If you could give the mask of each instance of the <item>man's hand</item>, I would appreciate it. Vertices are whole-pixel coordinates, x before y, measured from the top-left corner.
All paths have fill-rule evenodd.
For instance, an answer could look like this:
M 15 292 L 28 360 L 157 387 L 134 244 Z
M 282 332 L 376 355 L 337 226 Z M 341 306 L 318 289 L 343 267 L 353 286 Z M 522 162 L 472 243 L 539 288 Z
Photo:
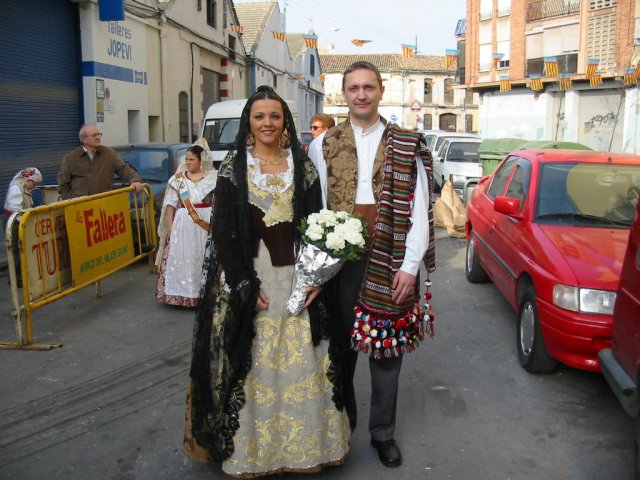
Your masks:
M 397 305 L 401 304 L 405 300 L 406 296 L 413 292 L 415 286 L 415 282 L 416 276 L 400 270 L 396 273 L 392 285 L 393 294 L 392 295 L 392 301 Z
M 132 182 L 130 185 L 135 187 L 136 188 L 136 192 L 142 192 L 144 189 L 143 184 L 139 182 Z

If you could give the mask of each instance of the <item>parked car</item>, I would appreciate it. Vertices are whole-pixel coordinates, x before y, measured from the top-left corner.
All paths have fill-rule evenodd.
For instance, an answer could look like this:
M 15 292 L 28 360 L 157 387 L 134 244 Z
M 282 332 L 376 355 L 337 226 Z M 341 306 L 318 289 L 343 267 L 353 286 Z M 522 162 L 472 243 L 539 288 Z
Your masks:
M 122 159 L 133 167 L 144 182 L 149 184 L 153 192 L 156 223 L 159 219 L 163 200 L 168 180 L 175 172 L 182 158 L 191 144 L 185 143 L 149 143 L 147 144 L 137 144 L 121 145 L 113 147 Z
M 442 188 L 446 181 L 451 180 L 454 188 L 459 195 L 463 197 L 463 192 L 466 182 L 471 179 L 480 179 L 482 176 L 482 168 L 479 157 L 478 149 L 482 141 L 478 138 L 450 137 L 444 139 L 440 148 L 434 156 L 433 169 L 434 167 L 434 179 L 438 188 Z
M 472 133 L 458 132 L 453 132 L 442 130 L 423 130 L 421 131 L 427 140 L 427 145 L 433 156 L 439 150 L 441 146 L 443 141 L 448 138 L 481 138 L 477 135 Z
M 638 388 L 640 381 L 640 201 L 636 207 L 636 213 L 623 263 L 618 290 L 613 312 L 612 345 L 610 349 L 600 350 L 599 357 L 601 370 L 626 412 L 636 419 L 635 441 L 635 478 L 640 480 L 640 400 Z M 639 192 L 637 188 L 633 194 L 637 197 Z
M 612 315 L 625 250 L 634 213 L 640 179 L 640 156 L 590 151 L 525 149 L 508 154 L 492 175 L 483 178 L 473 192 L 467 206 L 465 227 L 467 236 L 466 277 L 472 283 L 491 279 L 518 314 L 517 347 L 520 364 L 529 372 L 551 372 L 559 361 L 573 367 L 594 371 L 600 370 L 597 355 L 600 350 L 610 347 Z

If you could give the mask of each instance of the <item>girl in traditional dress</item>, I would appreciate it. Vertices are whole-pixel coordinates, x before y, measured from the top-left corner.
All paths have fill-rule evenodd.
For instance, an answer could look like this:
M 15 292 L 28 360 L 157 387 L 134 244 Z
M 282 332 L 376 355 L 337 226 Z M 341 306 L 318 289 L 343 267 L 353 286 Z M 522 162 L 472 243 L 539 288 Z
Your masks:
M 20 212 L 24 212 L 28 209 L 33 207 L 32 191 L 42 182 L 42 174 L 36 167 L 29 167 L 21 170 L 14 176 L 10 184 L 4 204 L 5 212 L 3 220 L 3 224 L 6 229 L 10 217 L 13 213 Z M 18 236 L 19 221 L 16 218 L 11 225 L 12 232 L 11 241 L 15 265 L 17 284 L 18 287 L 22 287 L 22 283 L 20 263 Z
M 198 301 L 202 280 L 202 269 L 211 213 L 211 201 L 216 183 L 216 175 L 210 153 L 208 149 L 196 144 L 190 147 L 186 152 L 184 162 L 180 164 L 175 174 L 169 179 L 163 202 L 163 207 L 159 224 L 159 250 L 155 261 L 159 269 L 156 292 L 156 298 L 166 304 L 187 307 L 195 307 Z
M 321 288 L 308 289 L 305 307 L 297 317 L 287 313 L 286 302 L 291 292 L 295 255 L 302 237 L 297 228 L 303 218 L 321 208 L 321 194 L 317 172 L 305 154 L 297 138 L 292 116 L 285 102 L 269 87 L 262 86 L 248 101 L 244 109 L 235 148 L 221 164 L 214 198 L 212 236 L 206 259 L 207 276 L 202 303 L 199 307 L 194 332 L 193 352 L 188 391 L 184 448 L 188 456 L 201 461 L 220 461 L 224 472 L 234 477 L 247 478 L 286 472 L 314 472 L 325 466 L 342 464 L 347 453 L 350 431 L 342 401 L 340 359 L 347 342 L 328 314 Z

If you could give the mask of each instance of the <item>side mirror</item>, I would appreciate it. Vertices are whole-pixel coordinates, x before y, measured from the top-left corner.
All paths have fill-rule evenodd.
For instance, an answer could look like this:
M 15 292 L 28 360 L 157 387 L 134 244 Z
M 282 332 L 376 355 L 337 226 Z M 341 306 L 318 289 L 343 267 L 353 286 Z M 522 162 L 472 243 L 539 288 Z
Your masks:
M 494 210 L 500 213 L 516 218 L 522 218 L 522 215 L 520 213 L 520 200 L 516 198 L 499 196 L 494 199 Z

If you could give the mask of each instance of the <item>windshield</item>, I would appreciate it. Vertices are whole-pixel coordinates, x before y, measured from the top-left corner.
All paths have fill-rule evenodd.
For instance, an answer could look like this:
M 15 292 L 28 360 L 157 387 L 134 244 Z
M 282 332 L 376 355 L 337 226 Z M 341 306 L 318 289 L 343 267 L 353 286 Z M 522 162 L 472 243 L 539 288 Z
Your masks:
M 547 163 L 541 165 L 539 180 L 536 220 L 540 223 L 547 223 L 586 226 L 597 226 L 608 227 L 613 226 L 630 227 L 634 215 L 640 192 L 640 165 L 593 164 L 589 163 Z
M 447 162 L 470 162 L 479 163 L 479 156 L 478 151 L 480 143 L 478 142 L 456 142 L 450 144 L 446 159 Z
M 240 122 L 240 118 L 226 118 L 224 119 L 207 119 L 205 122 L 204 131 L 203 135 L 207 141 L 211 150 L 228 150 L 235 141 L 239 128 Z

